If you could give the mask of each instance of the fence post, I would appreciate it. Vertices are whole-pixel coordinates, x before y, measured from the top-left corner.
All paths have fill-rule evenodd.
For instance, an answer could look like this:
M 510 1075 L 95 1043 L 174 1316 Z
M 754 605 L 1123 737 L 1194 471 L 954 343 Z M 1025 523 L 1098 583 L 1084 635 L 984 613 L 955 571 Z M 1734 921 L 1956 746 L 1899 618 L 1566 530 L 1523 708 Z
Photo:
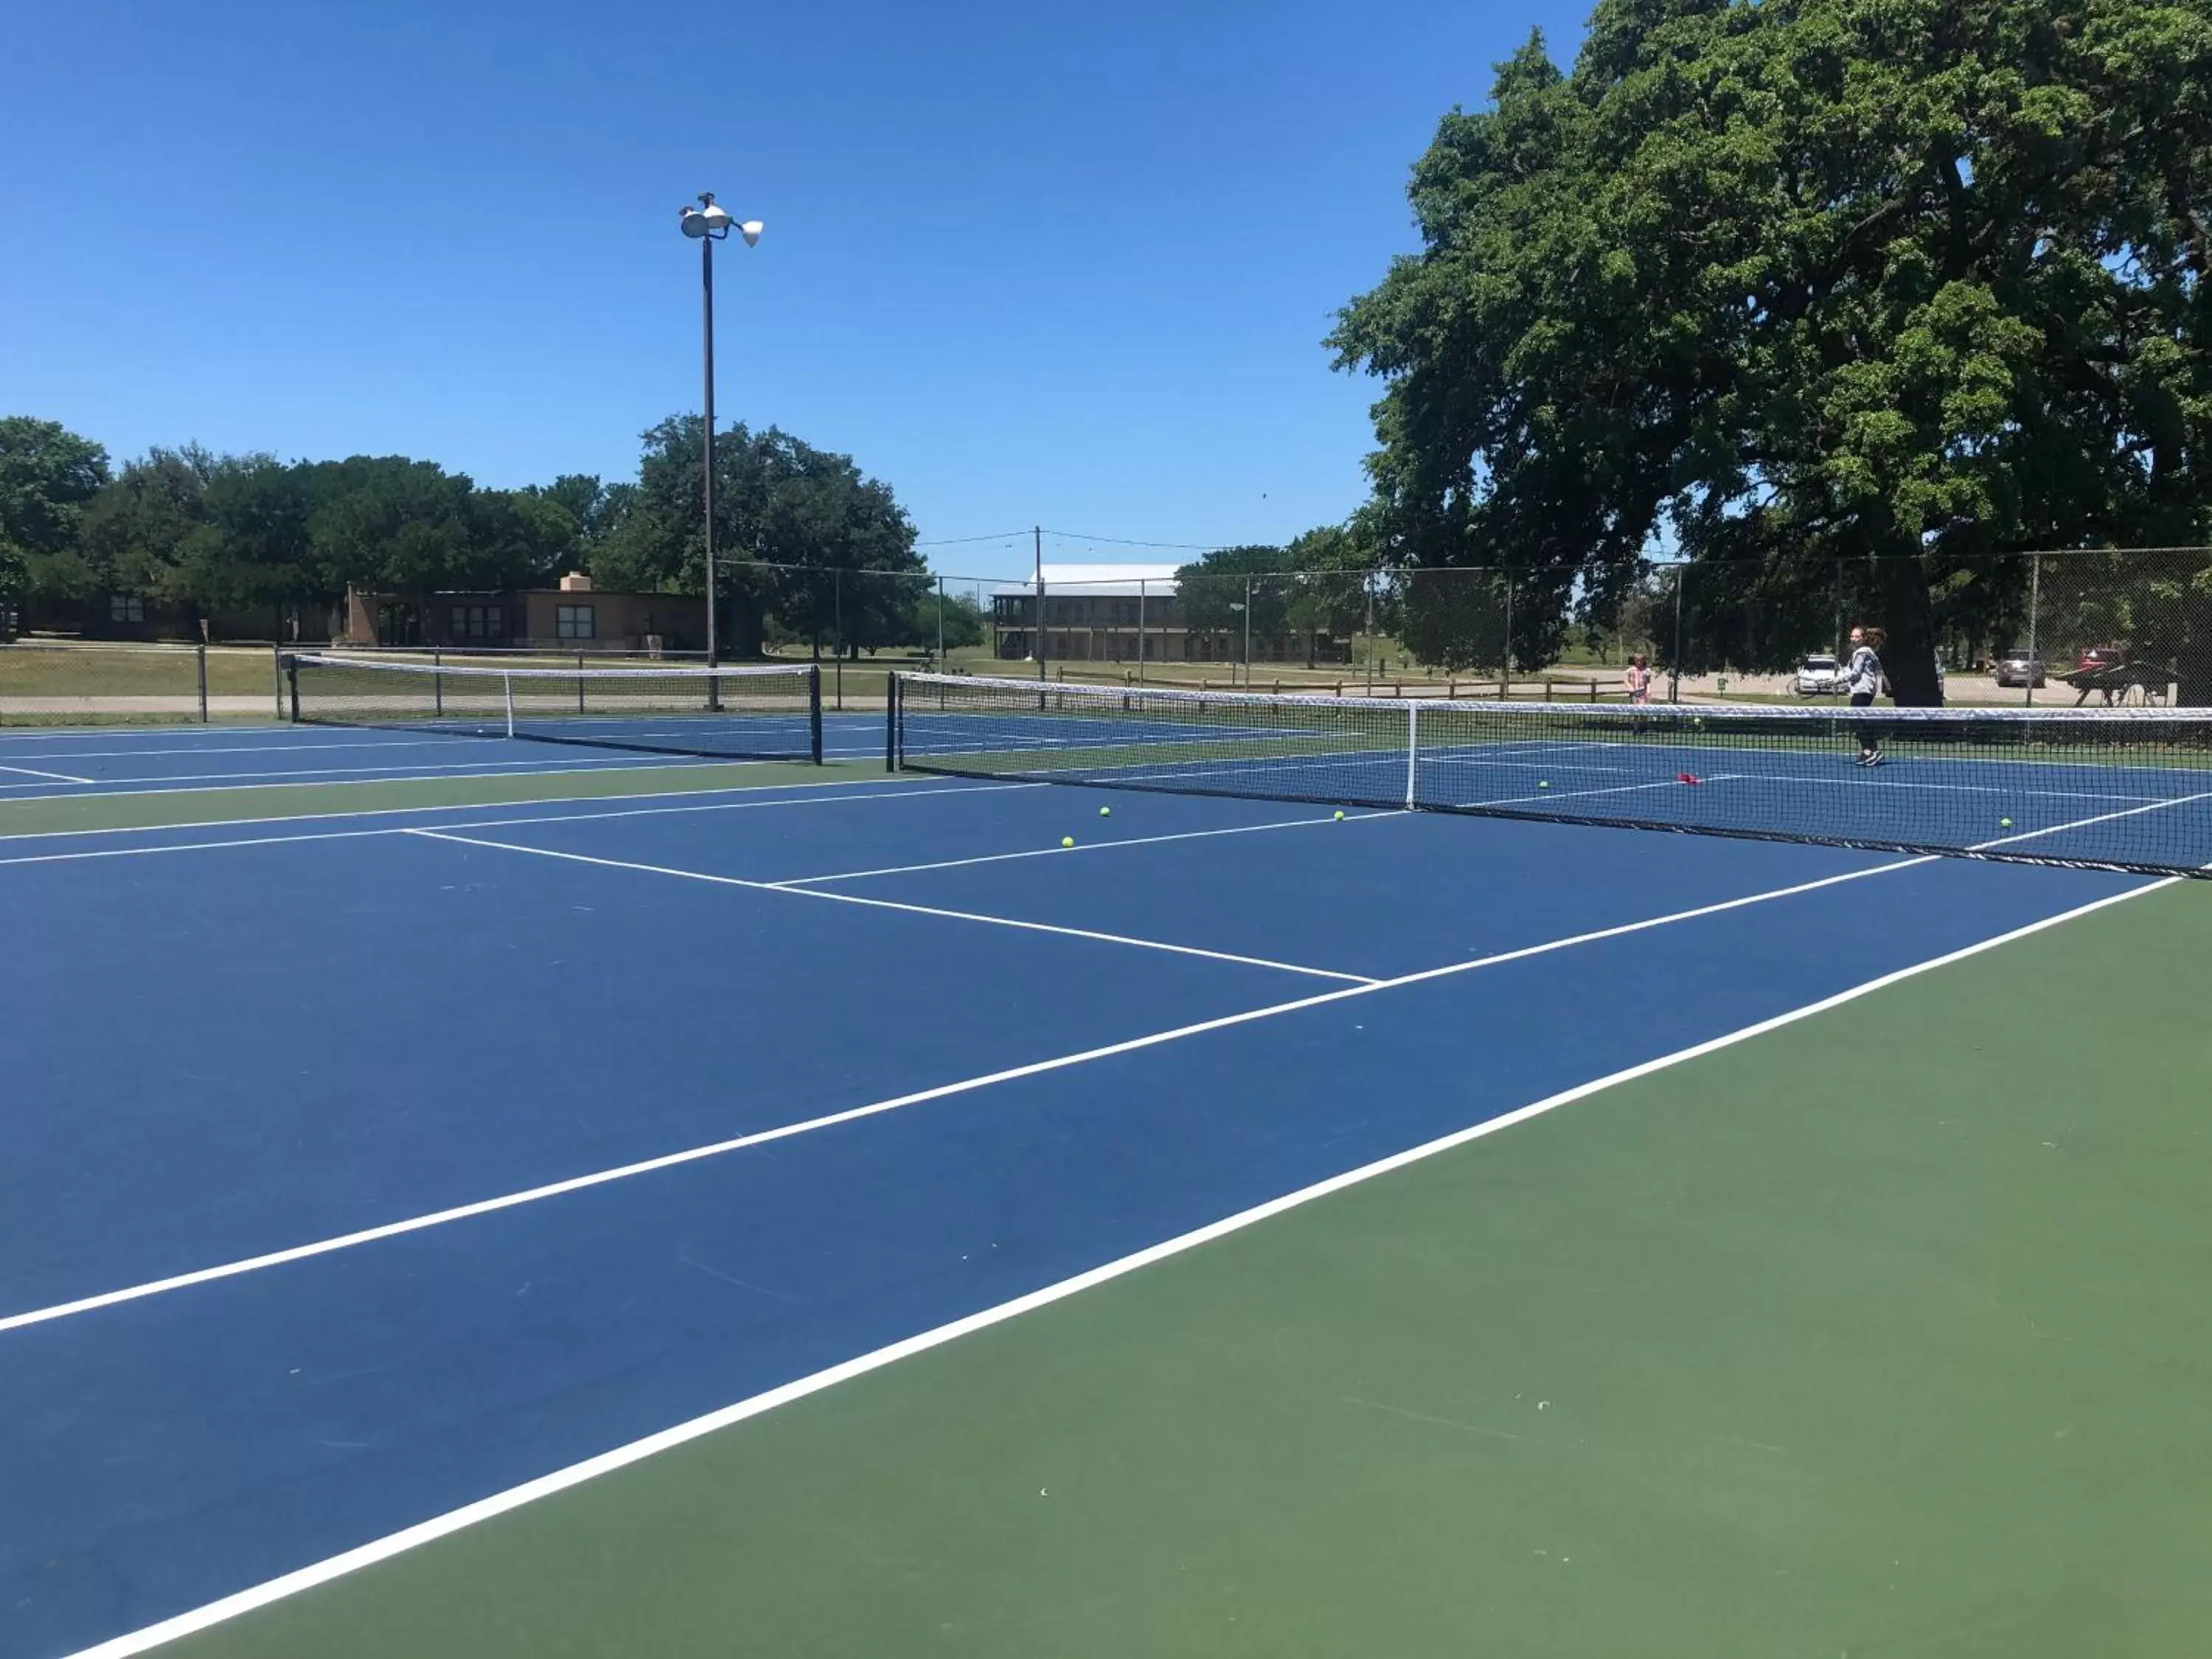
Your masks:
M 2035 663 L 2038 659 L 2038 638 L 2039 615 L 2040 553 L 2031 554 L 2031 596 L 2028 629 L 2028 648 L 2030 663 L 2025 694 L 2025 703 L 2033 705 L 2035 688 Z
M 1138 629 L 1138 653 L 1136 679 L 1137 684 L 1143 685 L 1145 679 L 1145 661 L 1146 648 L 1146 602 L 1148 582 L 1141 578 L 1139 582 Z
M 272 644 L 272 665 L 274 670 L 276 718 L 280 723 L 286 719 L 286 686 L 282 641 Z M 279 634 L 282 628 L 280 617 Z
M 938 629 L 936 671 L 940 673 L 946 672 L 947 665 L 945 656 L 945 596 L 944 576 L 940 574 L 937 579 L 937 617 Z M 887 688 L 887 698 L 891 695 Z
M 1364 574 L 1363 586 L 1365 605 L 1365 624 L 1364 636 L 1365 646 L 1365 673 L 1366 694 L 1370 696 L 1374 694 L 1375 677 L 1375 625 L 1373 584 L 1374 572 L 1370 570 Z
M 1510 699 L 1513 648 L 1512 632 L 1513 613 L 1513 574 L 1510 568 L 1505 571 L 1504 630 L 1501 661 L 1500 698 L 1501 703 Z
M 1674 642 L 1670 662 L 1670 684 L 1668 700 L 1670 703 L 1679 703 L 1683 643 L 1683 590 L 1686 580 L 1687 560 L 1676 563 L 1674 599 Z
M 199 714 L 200 723 L 206 724 L 210 719 L 210 708 L 206 643 L 203 641 L 197 643 L 195 647 Z
M 1034 641 L 1036 659 L 1038 665 L 1038 679 L 1042 682 L 1048 680 L 1046 640 L 1046 586 L 1042 570 L 1042 532 L 1040 526 L 1033 526 L 1033 569 L 1036 591 L 1036 627 Z
M 1251 690 L 1252 577 L 1248 574 L 1244 579 L 1243 664 L 1243 690 Z
M 844 647 L 842 597 L 842 567 L 833 570 L 833 647 L 835 654 L 835 708 L 842 712 L 842 672 Z

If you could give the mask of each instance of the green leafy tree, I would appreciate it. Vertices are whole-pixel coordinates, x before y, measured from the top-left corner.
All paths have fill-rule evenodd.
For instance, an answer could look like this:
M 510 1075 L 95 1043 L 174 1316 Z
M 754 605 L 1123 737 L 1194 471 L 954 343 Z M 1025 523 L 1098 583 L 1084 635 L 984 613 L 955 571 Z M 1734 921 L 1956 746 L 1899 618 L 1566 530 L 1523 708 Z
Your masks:
M 1297 585 L 1288 574 L 1292 568 L 1291 555 L 1287 548 L 1262 544 L 1243 544 L 1210 550 L 1199 560 L 1178 568 L 1176 580 L 1186 628 L 1192 632 L 1211 634 L 1220 639 L 1229 655 L 1239 654 L 1247 623 L 1244 609 L 1249 598 L 1250 608 L 1249 626 L 1254 635 L 1274 635 L 1285 629 Z
M 821 451 L 775 428 L 754 430 L 741 424 L 716 437 L 715 525 L 726 639 L 733 654 L 756 653 L 772 619 L 780 631 L 820 647 L 834 639 L 841 611 L 848 644 L 872 646 L 911 640 L 917 599 L 927 586 L 912 526 L 888 485 L 865 477 L 849 458 Z M 592 550 L 592 574 L 604 586 L 699 594 L 705 586 L 702 471 L 702 424 L 696 415 L 668 418 L 647 432 L 637 485 L 606 512 L 607 526 Z M 898 573 L 898 579 L 868 578 L 870 570 Z
M 972 601 L 948 592 L 942 597 L 942 639 L 947 650 L 981 646 L 988 637 L 988 625 L 983 613 Z M 933 585 L 927 587 L 915 607 L 908 641 L 934 648 L 940 635 L 939 596 Z
M 110 465 L 105 448 L 55 422 L 27 416 L 0 417 L 0 592 L 47 592 L 70 598 L 90 598 L 90 571 L 76 544 L 83 510 L 109 481 Z
M 184 544 L 181 576 L 185 589 L 205 610 L 269 610 L 278 614 L 280 631 L 289 613 L 303 604 L 327 607 L 339 597 L 316 555 L 310 527 L 314 469 L 286 465 L 266 453 L 221 457 L 208 474 L 202 501 L 204 524 Z
M 128 462 L 84 508 L 78 528 L 79 573 L 70 583 L 79 599 L 106 592 L 135 594 L 162 601 L 204 601 L 215 596 L 202 592 L 186 574 L 187 550 L 206 526 L 206 488 L 218 464 L 216 457 L 196 445 L 173 449 L 154 447 L 143 458 Z
M 1446 117 L 1411 186 L 1425 246 L 1345 310 L 1332 341 L 1340 362 L 1385 378 L 1372 469 L 1379 528 L 1393 560 L 1416 567 L 1510 566 L 1516 571 L 1515 651 L 1534 649 L 1576 610 L 1602 621 L 1636 591 L 1638 556 L 1664 544 L 1762 592 L 1763 605 L 1735 609 L 1747 665 L 1765 666 L 1832 630 L 1838 564 L 1856 611 L 1889 631 L 1888 668 L 1901 702 L 1933 702 L 1942 604 L 1990 617 L 2010 600 L 1966 590 L 2016 580 L 2019 562 L 1989 557 L 2036 545 L 2202 543 L 2212 527 L 2212 355 L 2203 270 L 2212 253 L 2212 16 L 2185 0 L 1601 0 L 1571 77 L 1559 73 L 1535 40 L 1498 70 L 1489 110 Z

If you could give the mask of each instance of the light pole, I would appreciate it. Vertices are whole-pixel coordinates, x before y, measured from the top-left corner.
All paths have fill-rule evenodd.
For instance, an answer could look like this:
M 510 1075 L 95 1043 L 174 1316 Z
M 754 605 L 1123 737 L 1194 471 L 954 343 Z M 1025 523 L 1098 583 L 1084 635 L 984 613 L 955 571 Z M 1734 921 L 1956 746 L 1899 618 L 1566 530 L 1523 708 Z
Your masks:
M 715 552 L 714 506 L 714 413 L 713 245 L 737 229 L 748 246 L 756 246 L 764 226 L 757 220 L 736 225 L 726 210 L 717 205 L 712 192 L 701 192 L 697 206 L 687 204 L 679 210 L 680 228 L 684 235 L 700 241 L 702 249 L 704 401 L 703 419 L 703 483 L 708 666 L 711 669 L 719 665 L 719 596 Z

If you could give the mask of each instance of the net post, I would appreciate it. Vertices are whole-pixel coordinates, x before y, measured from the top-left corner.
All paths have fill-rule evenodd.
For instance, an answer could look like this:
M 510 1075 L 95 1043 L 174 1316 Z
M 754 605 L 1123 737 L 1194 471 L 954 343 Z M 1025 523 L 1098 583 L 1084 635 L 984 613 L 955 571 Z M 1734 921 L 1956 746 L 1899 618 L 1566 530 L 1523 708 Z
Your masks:
M 204 639 L 195 645 L 199 716 L 200 723 L 208 724 L 210 720 L 210 704 L 208 682 L 207 646 Z
M 885 768 L 887 773 L 896 773 L 898 769 L 897 757 L 897 743 L 902 677 L 894 672 L 888 676 L 886 691 Z
M 515 736 L 515 710 L 514 678 L 512 672 L 502 674 L 506 720 L 506 736 L 512 740 Z
M 811 760 L 817 766 L 823 764 L 823 715 L 819 662 L 808 665 L 808 692 Z
M 434 715 L 443 716 L 443 673 L 434 672 L 433 679 L 434 703 Z M 434 671 L 442 668 L 442 653 L 434 650 L 432 653 Z
M 276 718 L 281 721 L 286 718 L 287 711 L 285 659 L 281 642 L 272 643 L 272 664 L 273 667 Z
M 280 649 L 279 665 L 283 684 L 282 695 L 289 694 L 289 710 L 290 721 L 295 725 L 301 721 L 297 658 L 283 656 Z
M 1406 785 L 1405 805 L 1407 811 L 1414 810 L 1418 803 L 1418 757 L 1419 754 L 1418 715 L 1419 706 L 1419 701 L 1409 701 L 1407 705 L 1407 781 Z

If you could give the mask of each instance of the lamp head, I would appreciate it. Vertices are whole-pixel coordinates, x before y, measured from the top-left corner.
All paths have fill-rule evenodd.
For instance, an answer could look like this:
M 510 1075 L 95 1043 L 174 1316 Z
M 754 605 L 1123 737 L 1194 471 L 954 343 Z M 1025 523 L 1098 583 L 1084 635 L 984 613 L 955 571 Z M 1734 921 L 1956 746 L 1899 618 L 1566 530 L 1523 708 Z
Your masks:
M 731 215 L 714 203 L 712 193 L 702 193 L 698 206 L 685 205 L 680 211 L 680 227 L 684 235 L 695 239 L 722 240 L 728 235 L 732 223 Z
M 748 246 L 757 246 L 764 227 L 763 222 L 756 220 L 744 222 L 738 227 L 744 240 Z

